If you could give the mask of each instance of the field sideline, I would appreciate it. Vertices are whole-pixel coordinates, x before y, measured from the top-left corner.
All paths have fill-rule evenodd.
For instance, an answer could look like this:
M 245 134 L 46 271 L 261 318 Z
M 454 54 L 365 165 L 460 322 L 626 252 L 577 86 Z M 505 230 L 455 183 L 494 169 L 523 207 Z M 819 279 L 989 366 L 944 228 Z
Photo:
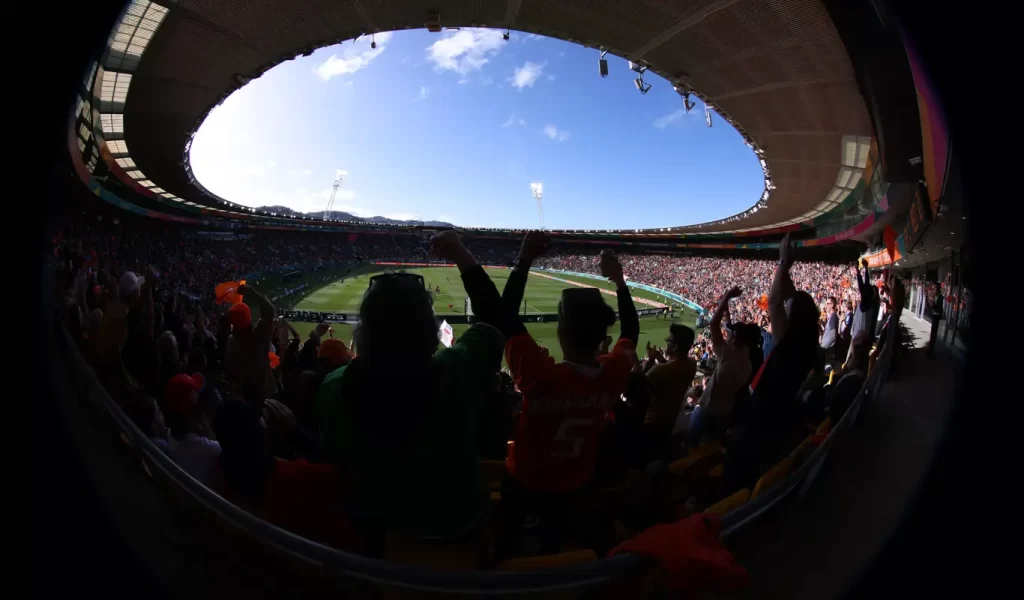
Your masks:
M 299 310 L 357 313 L 372 273 L 363 273 L 334 282 L 315 290 L 297 302 L 293 308 Z M 438 316 L 463 313 L 465 295 L 458 269 L 453 267 L 403 268 L 405 272 L 420 274 L 434 295 L 434 309 Z M 568 287 L 566 283 L 541 276 L 532 275 L 528 278 L 521 314 L 556 313 L 562 288 Z M 696 319 L 696 313 L 690 309 L 677 307 L 674 321 L 653 316 L 641 318 L 640 348 L 644 347 L 647 341 L 663 347 L 670 323 L 677 322 L 693 327 Z M 562 358 L 557 340 L 556 323 L 531 323 L 526 327 L 538 342 L 546 347 L 556 359 Z M 614 290 L 613 284 L 593 279 L 555 274 L 559 278 L 609 290 Z M 498 289 L 502 292 L 510 272 L 504 269 L 486 269 Z M 633 290 L 634 297 L 646 300 L 637 304 L 638 308 L 644 308 L 647 303 L 664 303 L 664 298 L 642 290 Z M 350 325 L 334 324 L 334 335 L 347 343 L 351 338 Z M 293 323 L 296 330 L 305 338 L 315 325 L 314 323 Z M 470 326 L 457 324 L 452 327 L 457 338 Z M 614 295 L 605 294 L 605 301 L 615 309 L 616 303 Z M 617 325 L 608 333 L 617 338 Z

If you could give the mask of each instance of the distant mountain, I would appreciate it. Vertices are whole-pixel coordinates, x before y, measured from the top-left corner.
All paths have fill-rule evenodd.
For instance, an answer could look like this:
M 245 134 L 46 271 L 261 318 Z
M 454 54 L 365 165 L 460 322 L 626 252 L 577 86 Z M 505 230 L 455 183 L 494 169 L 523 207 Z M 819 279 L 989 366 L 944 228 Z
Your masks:
M 393 225 L 425 226 L 430 227 L 451 228 L 455 226 L 447 222 L 436 221 L 396 220 L 381 216 L 377 216 L 366 218 L 359 217 L 343 211 L 329 211 L 327 219 L 364 223 L 371 223 Z M 302 213 L 283 206 L 257 206 L 257 210 L 269 212 L 284 216 L 305 216 L 317 218 L 322 218 L 324 213 L 320 211 L 309 213 Z

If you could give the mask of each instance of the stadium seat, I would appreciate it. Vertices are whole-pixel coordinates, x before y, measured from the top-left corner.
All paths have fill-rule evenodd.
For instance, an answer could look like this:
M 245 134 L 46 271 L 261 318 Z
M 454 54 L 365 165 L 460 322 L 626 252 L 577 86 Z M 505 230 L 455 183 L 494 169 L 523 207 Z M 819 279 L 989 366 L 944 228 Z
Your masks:
M 826 417 L 816 429 L 815 433 L 819 435 L 828 434 L 831 429 L 832 422 L 831 417 Z
M 670 472 L 675 475 L 681 475 L 702 459 L 708 456 L 723 452 L 723 446 L 717 442 L 704 442 L 697 447 L 690 450 L 688 455 L 670 463 L 669 468 Z
M 801 442 L 793 452 L 788 456 L 792 459 L 794 468 L 799 467 L 816 446 L 814 439 L 815 435 L 810 435 Z
M 481 564 L 486 561 L 481 550 L 481 544 L 475 540 L 460 542 L 436 542 L 400 537 L 389 533 L 385 540 L 383 558 L 389 562 L 445 570 L 470 570 L 480 568 Z
M 598 556 L 593 550 L 585 549 L 555 554 L 503 560 L 497 564 L 497 570 L 504 571 L 511 571 L 541 569 L 574 565 L 598 560 Z
M 708 477 L 716 478 L 717 477 L 721 477 L 724 471 L 724 464 L 720 464 L 715 467 L 708 473 Z
M 747 502 L 751 495 L 749 488 L 744 488 L 717 502 L 713 505 L 704 510 L 704 513 L 718 515 L 720 516 L 728 513 Z
M 751 495 L 750 499 L 752 500 L 756 498 L 790 473 L 793 468 L 793 458 L 787 457 L 767 471 L 757 482 Z

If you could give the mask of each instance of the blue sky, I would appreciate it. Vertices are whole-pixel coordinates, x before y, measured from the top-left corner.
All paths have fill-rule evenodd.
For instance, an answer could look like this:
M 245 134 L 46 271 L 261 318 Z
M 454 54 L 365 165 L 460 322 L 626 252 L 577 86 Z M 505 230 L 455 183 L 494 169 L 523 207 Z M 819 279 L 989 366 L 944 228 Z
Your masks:
M 609 55 L 609 77 L 598 76 L 598 51 L 551 38 L 513 32 L 511 41 L 502 40 L 501 31 L 467 29 L 434 34 L 422 30 L 377 34 L 375 50 L 367 37 L 285 62 L 230 96 L 202 125 L 190 150 L 193 169 L 201 184 L 224 198 L 248 206 L 280 204 L 305 212 L 325 209 L 337 169 L 348 171 L 334 207 L 362 216 L 444 220 L 463 226 L 535 228 L 540 224 L 530 182 L 542 182 L 545 225 L 550 228 L 640 228 L 690 224 L 726 217 L 752 206 L 763 190 L 763 176 L 757 160 L 735 130 L 714 114 L 712 128 L 706 128 L 701 102 L 687 115 L 670 83 L 652 74 L 644 77 L 653 87 L 646 96 L 636 90 L 626 60 Z

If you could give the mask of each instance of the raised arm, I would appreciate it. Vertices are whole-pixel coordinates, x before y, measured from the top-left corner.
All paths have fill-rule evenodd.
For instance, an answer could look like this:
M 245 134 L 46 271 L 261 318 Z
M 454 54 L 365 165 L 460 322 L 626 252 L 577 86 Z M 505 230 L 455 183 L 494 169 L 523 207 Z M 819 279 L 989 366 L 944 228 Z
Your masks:
M 785 309 L 785 302 L 795 294 L 795 288 L 789 273 L 792 263 L 792 257 L 790 243 L 790 234 L 787 232 L 780 245 L 780 253 L 779 262 L 775 272 L 769 295 L 769 315 L 771 322 L 773 336 L 777 343 L 783 339 L 788 328 L 788 316 Z
M 255 335 L 265 338 L 269 345 L 273 334 L 273 329 L 276 316 L 276 308 L 267 298 L 250 286 L 243 284 L 237 288 L 238 293 L 242 295 L 244 300 L 248 303 L 253 303 L 258 307 L 260 314 L 260 320 L 254 327 L 253 331 Z
M 722 335 L 721 329 L 723 318 L 729 311 L 729 301 L 733 298 L 739 297 L 742 293 L 740 288 L 734 286 L 722 297 L 718 306 L 710 322 L 709 327 L 712 346 L 716 355 L 721 356 L 724 339 Z
M 459 268 L 465 290 L 471 301 L 474 312 L 483 322 L 500 328 L 501 316 L 501 298 L 493 282 L 471 253 L 467 250 L 454 230 L 449 230 L 431 237 L 431 252 L 439 258 L 453 262 Z
M 518 334 L 526 333 L 526 329 L 521 320 L 519 312 L 530 269 L 534 260 L 545 252 L 551 242 L 546 232 L 532 231 L 526 234 L 517 259 L 509 276 L 502 294 L 501 302 L 503 317 L 502 328 L 507 340 Z
M 628 287 L 626 283 L 620 262 L 613 252 L 607 250 L 602 252 L 600 266 L 602 275 L 606 277 L 616 285 L 616 291 L 620 325 L 620 339 L 629 339 L 635 348 L 638 342 L 640 330 L 638 316 Z

